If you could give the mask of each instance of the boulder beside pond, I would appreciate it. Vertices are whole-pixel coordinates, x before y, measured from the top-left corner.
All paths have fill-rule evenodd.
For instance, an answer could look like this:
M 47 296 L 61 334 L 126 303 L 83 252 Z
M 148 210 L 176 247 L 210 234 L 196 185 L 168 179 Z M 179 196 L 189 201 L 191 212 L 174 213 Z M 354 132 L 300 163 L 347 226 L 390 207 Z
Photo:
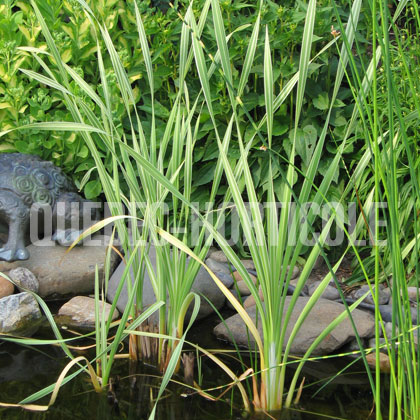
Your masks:
M 345 309 L 344 305 L 321 298 L 318 300 L 301 327 L 293 342 L 290 350 L 292 355 L 303 355 L 315 340 L 329 324 L 341 314 Z M 248 347 L 248 338 L 252 347 L 255 343 L 253 337 L 248 331 L 240 315 L 236 314 L 214 328 L 214 333 L 218 338 L 232 342 L 232 337 L 239 346 Z M 312 353 L 314 355 L 323 355 L 328 354 L 339 348 L 352 339 L 355 335 L 351 323 L 347 317 L 330 333 L 325 338 Z M 353 318 L 359 334 L 361 338 L 369 338 L 374 336 L 374 317 L 369 313 L 356 309 L 352 313 Z M 294 308 L 289 322 L 287 328 L 284 347 L 297 320 L 309 299 L 308 297 L 299 297 Z M 256 305 L 246 309 L 250 317 L 255 323 L 256 315 Z M 291 297 L 286 297 L 284 312 L 284 315 L 290 303 Z M 261 318 L 258 322 L 258 329 L 261 336 L 262 336 Z
M 87 296 L 76 296 L 66 303 L 60 308 L 56 317 L 57 323 L 71 328 L 83 330 L 91 330 L 95 329 L 95 299 Z M 107 322 L 111 309 L 111 305 L 107 303 L 99 302 L 99 312 L 101 317 L 104 308 L 104 318 Z M 116 320 L 120 314 L 115 310 L 112 316 L 112 320 Z
M 12 295 L 0 299 L 0 333 L 7 333 L 20 336 L 28 336 L 33 334 L 38 329 L 38 322 L 42 316 L 37 302 L 33 295 L 26 292 Z
M 94 290 L 95 266 L 98 265 L 100 278 L 103 278 L 103 272 L 107 246 L 107 242 L 100 237 L 95 237 L 97 245 L 77 247 L 67 253 L 68 248 L 57 245 L 49 246 L 40 246 L 35 243 L 28 246 L 30 257 L 27 261 L 19 261 L 11 263 L 0 261 L 0 272 L 5 272 L 19 267 L 29 269 L 39 281 L 39 289 L 38 294 L 44 298 L 51 298 L 69 295 L 74 295 L 92 292 Z M 117 254 L 112 251 L 111 258 L 111 272 L 117 261 Z
M 213 306 L 219 309 L 225 304 L 225 297 L 208 273 L 202 266 L 199 270 L 192 288 L 192 291 L 207 298 L 212 304 L 211 306 L 202 296 L 199 313 L 197 319 L 201 319 L 213 313 Z M 107 299 L 110 303 L 114 300 L 118 286 L 121 280 L 125 267 L 125 263 L 121 262 L 111 277 L 108 286 Z M 145 270 L 143 289 L 143 305 L 146 307 L 156 302 L 155 294 L 147 270 Z M 128 294 L 126 285 L 124 285 L 117 303 L 117 308 L 123 313 L 128 300 Z M 156 270 L 156 253 L 155 248 L 151 245 L 149 255 L 152 265 Z M 224 276 L 224 272 L 220 278 L 223 283 L 225 278 L 228 282 L 227 287 L 234 283 L 230 276 Z M 134 277 L 132 269 L 130 271 L 131 282 L 134 284 Z M 158 317 L 152 316 L 150 321 L 154 322 Z

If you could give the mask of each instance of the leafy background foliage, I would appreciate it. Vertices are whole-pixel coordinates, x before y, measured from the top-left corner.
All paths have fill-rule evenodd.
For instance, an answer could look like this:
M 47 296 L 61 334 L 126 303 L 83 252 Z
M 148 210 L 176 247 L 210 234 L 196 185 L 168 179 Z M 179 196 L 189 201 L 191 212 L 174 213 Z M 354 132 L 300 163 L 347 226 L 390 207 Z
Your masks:
M 48 48 L 29 2 L 16 0 L 0 0 L 0 131 L 30 122 L 71 120 L 71 116 L 62 104 L 60 93 L 38 83 L 21 72 L 20 68 L 43 72 L 40 65 L 24 47 Z M 154 77 L 154 104 L 158 140 L 163 136 L 163 130 L 179 88 L 178 74 L 181 22 L 189 2 L 185 0 L 174 1 L 174 9 L 164 0 L 143 0 L 138 2 L 151 52 Z M 68 132 L 32 130 L 12 133 L 0 140 L 0 152 L 14 151 L 37 154 L 61 167 L 71 176 L 87 198 L 94 199 L 102 194 L 103 190 L 92 158 L 80 135 Z M 76 0 L 37 0 L 38 5 L 49 27 L 62 58 L 94 89 L 102 89 L 96 64 L 96 44 L 92 26 Z M 145 64 L 139 47 L 133 3 L 120 0 L 86 0 L 96 15 L 104 21 L 132 84 L 137 108 L 146 132 L 150 132 L 152 108 Z M 298 68 L 303 26 L 307 3 L 289 0 L 278 3 L 266 0 L 262 6 L 261 31 L 268 29 L 272 49 L 274 94 L 278 94 Z M 297 134 L 296 166 L 304 175 L 313 152 L 313 147 L 321 132 L 329 105 L 338 61 L 338 50 L 330 48 L 310 65 L 302 114 Z M 233 84 L 238 83 L 242 65 L 255 19 L 257 4 L 240 0 L 222 0 L 220 4 L 226 32 L 232 34 L 228 44 L 232 64 Z M 218 149 L 208 111 L 200 108 L 200 129 L 194 149 L 193 164 L 193 180 L 191 201 L 203 203 L 208 201 L 218 155 Z M 245 141 L 253 134 L 252 123 L 258 123 L 264 114 L 263 36 L 260 36 L 254 64 L 243 96 L 245 110 L 240 110 L 240 125 Z M 293 136 L 294 95 L 290 95 L 274 116 L 272 148 L 275 154 L 272 174 L 276 196 L 280 196 L 281 172 L 285 170 Z M 344 83 L 334 104 L 325 146 L 317 176 L 323 177 L 330 166 L 349 122 L 354 96 L 349 86 Z M 340 31 L 336 16 L 347 22 L 350 5 L 344 0 L 337 2 L 336 11 L 329 0 L 319 0 L 317 8 L 312 57 Z M 357 127 L 346 147 L 340 167 L 328 192 L 330 201 L 342 196 L 354 167 L 366 149 L 362 127 Z M 396 47 L 396 40 L 402 41 L 409 67 L 418 65 L 419 47 L 410 24 L 414 11 L 408 9 L 397 24 L 401 34 L 391 38 L 395 51 L 393 67 L 403 75 L 403 66 Z M 261 138 L 257 136 L 248 160 L 258 198 L 263 202 L 267 189 L 268 166 L 262 140 L 267 132 L 263 125 Z M 221 135 L 226 128 L 231 105 L 222 72 L 217 70 L 210 80 L 214 100 L 212 105 Z M 371 25 L 369 12 L 362 14 L 356 38 L 354 57 L 356 67 L 363 70 L 372 56 L 372 47 L 362 35 Z M 105 58 L 105 69 L 115 105 L 114 122 L 119 129 L 129 131 L 130 125 L 118 88 L 109 58 Z M 419 205 L 411 194 L 409 183 L 401 201 L 401 227 L 405 233 L 404 242 L 408 245 L 420 227 L 414 226 L 409 216 L 412 209 Z M 353 188 L 347 201 L 357 201 L 356 190 L 362 203 L 373 187 L 372 168 L 368 167 L 362 179 L 367 181 Z M 406 78 L 402 77 L 398 92 L 404 97 L 404 113 L 408 115 L 420 99 L 413 94 Z M 207 55 L 214 55 L 218 48 L 210 26 L 206 24 L 202 38 Z M 409 173 L 403 148 L 399 160 L 398 178 L 402 184 Z M 193 68 L 189 75 L 189 90 L 193 98 L 200 89 L 198 76 Z M 385 82 L 379 78 L 380 93 L 378 99 L 382 105 L 384 126 L 387 119 Z M 418 132 L 415 121 L 407 124 L 407 133 L 414 149 L 418 150 L 417 142 Z M 228 157 L 233 164 L 239 159 L 239 148 L 233 137 Z M 110 168 L 112 160 L 106 147 L 97 139 L 106 168 Z M 195 0 L 194 13 L 199 16 L 204 0 Z M 415 267 L 415 253 L 407 253 L 411 270 Z M 218 196 L 221 200 L 228 186 L 222 182 Z M 84 96 L 77 84 L 72 82 L 73 93 Z M 296 189 L 302 184 L 303 176 L 298 174 Z M 384 258 L 389 260 L 389 251 L 384 249 Z M 393 11 L 397 5 L 391 2 L 389 6 Z M 53 60 L 44 55 L 43 60 Z M 366 231 L 363 239 L 369 239 Z M 128 189 L 122 184 L 123 191 Z
M 47 87 L 43 87 L 20 72 L 19 68 L 40 71 L 39 64 L 27 52 L 18 48 L 29 46 L 46 49 L 46 45 L 33 12 L 26 1 L 1 0 L 0 43 L 0 130 L 35 121 L 69 120 L 70 116 L 60 103 L 59 93 Z M 181 21 L 175 10 L 162 1 L 139 1 L 139 7 L 143 17 L 146 34 L 150 42 L 154 68 L 155 110 L 157 117 L 163 120 L 168 117 L 177 91 L 177 72 Z M 101 195 L 102 189 L 94 169 L 94 163 L 80 137 L 74 133 L 54 132 L 49 133 L 33 130 L 24 134 L 14 133 L 1 143 L 0 150 L 36 154 L 57 164 L 70 174 L 89 199 Z M 38 4 L 48 24 L 64 62 L 69 63 L 93 87 L 101 90 L 97 69 L 94 64 L 96 51 L 91 25 L 76 1 L 39 0 Z M 151 117 L 151 106 L 145 66 L 138 46 L 133 5 L 129 2 L 115 0 L 87 1 L 95 13 L 105 21 L 122 62 L 129 73 L 137 102 L 137 107 L 147 127 Z M 261 27 L 268 26 L 273 49 L 275 94 L 279 92 L 289 78 L 296 72 L 306 6 L 302 2 L 287 1 L 280 6 L 268 0 L 263 6 Z M 312 147 L 321 129 L 328 106 L 333 73 L 337 63 L 337 55 L 332 51 L 319 62 L 311 64 L 304 115 L 298 134 L 298 147 L 301 169 L 305 170 L 312 152 Z M 230 53 L 234 63 L 233 74 L 239 75 L 255 16 L 256 5 L 234 0 L 220 2 L 227 32 L 242 26 L 242 30 L 235 32 L 229 42 Z M 213 178 L 218 150 L 214 140 L 208 113 L 203 109 L 201 117 L 200 142 L 195 146 L 193 201 L 206 202 L 209 192 L 209 184 Z M 343 89 L 334 107 L 331 130 L 331 137 L 319 169 L 321 175 L 326 171 L 337 147 L 336 141 L 342 134 L 348 118 L 346 103 L 352 99 L 351 92 Z M 258 48 L 259 54 L 253 67 L 244 106 L 256 123 L 263 114 L 264 97 L 262 48 Z M 275 115 L 273 149 L 284 156 L 290 148 L 293 108 L 292 96 Z M 226 116 L 230 108 L 230 102 L 222 75 L 218 72 L 211 80 L 213 92 L 218 92 L 213 105 L 221 133 L 227 125 Z M 316 22 L 314 52 L 332 39 L 331 25 L 334 20 L 334 9 L 324 0 Z M 264 151 L 260 150 L 261 144 L 255 144 L 249 160 L 258 194 L 261 198 L 266 189 L 267 175 Z M 121 128 L 129 124 L 113 75 L 109 70 L 109 78 L 118 108 L 115 114 L 115 120 Z M 203 38 L 207 53 L 214 53 L 216 49 L 214 34 L 205 32 Z M 242 113 L 242 133 L 250 135 L 252 127 L 248 117 Z M 184 15 L 188 1 L 175 2 L 175 9 Z M 200 90 L 199 81 L 193 79 L 189 91 Z M 335 178 L 335 188 L 344 189 L 338 173 Z M 200 0 L 193 4 L 197 15 L 204 1 Z M 229 157 L 233 160 L 239 158 L 239 147 L 237 153 L 233 150 Z M 343 1 L 341 14 L 345 15 L 348 8 Z M 279 169 L 285 163 L 278 157 Z M 78 87 L 74 85 L 75 93 L 80 94 Z M 157 121 L 157 128 L 165 126 Z M 108 61 L 106 71 L 112 68 Z M 278 169 L 274 177 L 280 177 Z M 350 146 L 346 152 L 353 152 Z M 107 152 L 103 149 L 105 161 Z

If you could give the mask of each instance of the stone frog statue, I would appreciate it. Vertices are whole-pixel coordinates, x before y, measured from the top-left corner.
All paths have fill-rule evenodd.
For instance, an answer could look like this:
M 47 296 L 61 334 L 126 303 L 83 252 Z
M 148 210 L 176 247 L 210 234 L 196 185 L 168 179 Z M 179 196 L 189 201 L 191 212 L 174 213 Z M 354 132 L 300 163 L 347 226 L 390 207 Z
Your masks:
M 93 202 L 84 199 L 76 193 L 76 188 L 61 170 L 50 162 L 42 160 L 36 156 L 18 153 L 0 154 L 0 221 L 8 226 L 8 242 L 0 247 L 0 260 L 8 261 L 25 260 L 29 258 L 29 253 L 25 246 L 25 237 L 33 211 L 46 214 L 46 209 L 50 208 L 51 222 L 55 230 L 52 239 L 65 246 L 70 245 L 79 235 L 83 229 L 79 230 L 72 229 L 72 226 L 88 227 L 78 222 L 89 220 L 93 222 L 99 220 L 99 213 Z

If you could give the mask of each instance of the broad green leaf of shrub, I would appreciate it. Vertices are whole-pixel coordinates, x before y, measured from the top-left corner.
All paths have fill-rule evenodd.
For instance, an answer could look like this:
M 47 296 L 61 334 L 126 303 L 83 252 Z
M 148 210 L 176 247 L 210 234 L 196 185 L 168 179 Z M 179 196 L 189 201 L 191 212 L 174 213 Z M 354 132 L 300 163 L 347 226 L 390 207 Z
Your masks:
M 280 136 L 288 131 L 289 127 L 290 126 L 286 123 L 282 123 L 282 122 L 278 120 L 274 120 L 273 125 L 273 135 L 276 136 Z
M 301 158 L 305 167 L 308 167 L 313 152 L 317 137 L 317 132 L 314 126 L 310 125 L 306 125 L 303 129 L 299 128 L 297 129 L 296 140 L 296 152 Z M 294 130 L 289 131 L 289 137 L 292 141 L 293 138 Z
M 206 184 L 212 180 L 214 175 L 215 168 L 216 168 L 213 162 L 209 162 L 201 167 L 200 169 L 194 177 L 195 181 L 194 179 L 193 185 L 196 187 Z
M 313 103 L 316 108 L 320 110 L 327 110 L 329 106 L 329 100 L 328 93 L 326 92 L 321 92 L 315 99 L 314 97 Z
M 318 171 L 321 175 L 325 176 L 333 160 L 332 156 L 328 158 L 325 158 L 319 162 Z M 338 181 L 338 177 L 339 173 L 338 169 L 337 169 L 333 177 L 333 182 L 337 183 Z
M 19 140 L 14 142 L 14 145 L 18 152 L 23 153 L 30 153 L 30 148 L 28 143 L 24 141 Z
M 102 186 L 99 180 L 92 180 L 87 183 L 86 184 L 84 188 L 84 192 L 86 199 L 93 199 L 99 196 L 102 191 Z

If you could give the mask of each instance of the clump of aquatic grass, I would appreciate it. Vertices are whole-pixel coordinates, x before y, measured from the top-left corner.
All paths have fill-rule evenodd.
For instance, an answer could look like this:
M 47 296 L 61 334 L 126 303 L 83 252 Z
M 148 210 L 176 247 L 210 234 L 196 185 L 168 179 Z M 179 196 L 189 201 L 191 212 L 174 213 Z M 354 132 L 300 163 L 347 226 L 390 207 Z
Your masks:
M 420 198 L 418 159 L 418 150 L 416 136 L 420 111 L 418 79 L 412 57 L 405 52 L 403 32 L 410 28 L 413 34 L 417 34 L 420 28 L 418 2 L 401 1 L 391 17 L 387 2 L 377 1 L 371 3 L 371 24 L 370 33 L 373 52 L 374 71 L 372 88 L 362 100 L 357 100 L 359 116 L 363 129 L 366 150 L 369 151 L 370 163 L 365 170 L 372 181 L 370 185 L 376 201 L 386 202 L 386 209 L 383 216 L 376 210 L 374 237 L 379 238 L 379 220 L 386 218 L 385 237 L 387 241 L 385 255 L 378 244 L 372 247 L 373 274 L 372 285 L 378 286 L 379 282 L 385 278 L 392 290 L 392 337 L 386 336 L 379 310 L 378 298 L 375 294 L 376 346 L 376 370 L 374 390 L 377 420 L 382 418 L 388 410 L 388 418 L 402 419 L 406 418 L 419 419 L 419 368 L 418 321 L 419 295 L 414 302 L 417 309 L 417 317 L 413 317 L 407 289 L 408 275 L 414 268 L 414 284 L 418 287 L 419 269 L 419 256 L 418 205 Z M 389 360 L 389 384 L 384 382 L 380 375 L 379 340 L 383 329 Z M 348 80 L 355 92 L 361 87 L 359 69 L 352 60 L 350 74 Z M 408 109 L 401 83 L 407 83 L 410 92 L 409 99 L 411 103 Z M 384 388 L 390 392 L 387 400 L 382 403 L 380 397 Z M 405 177 L 401 177 L 400 163 L 403 162 Z M 387 264 L 381 264 L 383 255 L 387 256 Z M 410 16 L 410 20 L 400 21 L 404 16 Z M 409 231 L 412 236 L 407 238 Z
M 201 108 L 203 100 L 200 93 L 192 100 L 188 91 L 187 74 L 193 58 L 189 30 L 184 23 L 180 38 L 179 90 L 164 130 L 163 137 L 158 139 L 156 126 L 152 59 L 138 8 L 135 3 L 135 11 L 139 40 L 150 86 L 151 106 L 151 120 L 147 122 L 148 131 L 138 115 L 131 82 L 119 58 L 105 25 L 98 21 L 87 4 L 80 0 L 97 39 L 98 70 L 101 78 L 102 94 L 97 93 L 69 66 L 63 62 L 45 22 L 35 3 L 32 3 L 50 52 L 32 48 L 25 49 L 34 55 L 45 74 L 22 69 L 29 77 L 59 91 L 75 123 L 58 122 L 35 124 L 40 129 L 74 131 L 81 134 L 94 160 L 112 216 L 117 216 L 129 212 L 128 224 L 121 218 L 115 218 L 116 229 L 127 259 L 127 265 L 113 303 L 114 308 L 125 283 L 131 298 L 128 307 L 129 314 L 133 320 L 144 310 L 142 303 L 143 277 L 146 269 L 157 300 L 165 302 L 166 306 L 159 308 L 159 334 L 166 334 L 179 339 L 184 333 L 183 327 L 187 310 L 195 298 L 191 288 L 200 266 L 195 260 L 188 261 L 185 254 L 169 243 L 159 239 L 156 232 L 157 228 L 179 230 L 176 236 L 184 242 L 188 241 L 188 233 L 185 229 L 191 211 L 189 203 L 192 186 L 192 155 L 197 136 Z M 101 44 L 112 62 L 113 74 L 120 90 L 120 98 L 111 98 Z M 113 118 L 113 108 L 115 99 L 121 101 L 125 108 L 129 126 L 127 132 L 120 130 Z M 165 358 L 163 352 L 164 341 L 159 339 L 157 363 L 164 372 L 177 341 L 166 343 Z M 206 239 L 204 225 L 200 230 L 193 252 L 202 259 L 206 256 L 211 241 Z M 222 174 L 222 164 L 218 163 L 209 200 L 214 202 Z M 111 152 L 112 160 L 112 172 L 107 171 L 101 156 L 102 147 Z M 205 3 L 197 29 L 200 34 L 205 24 L 210 3 Z M 165 181 L 182 194 L 184 201 L 175 196 L 168 197 L 168 191 Z M 153 267 L 148 253 L 152 244 L 156 253 L 156 267 Z M 132 356 L 142 349 L 135 340 L 130 340 Z M 120 186 L 123 181 L 128 185 L 129 195 L 123 195 Z M 109 378 L 110 368 L 106 369 L 102 367 L 104 383 Z M 166 215 L 165 206 L 169 202 L 171 209 L 170 213 Z M 130 266 L 134 274 L 135 279 L 130 279 Z M 72 89 L 72 84 L 77 85 L 78 89 Z M 85 92 L 82 98 L 77 92 Z M 216 69 L 214 65 L 209 75 Z M 141 217 L 141 227 L 137 222 Z
M 335 214 L 331 216 L 312 249 L 304 266 L 288 308 L 284 312 L 287 290 L 291 279 L 292 269 L 297 262 L 303 247 L 303 240 L 290 244 L 288 227 L 292 226 L 292 234 L 297 238 L 311 230 L 316 216 L 312 208 L 307 211 L 304 224 L 299 223 L 302 213 L 290 211 L 293 201 L 299 210 L 311 198 L 313 207 L 324 203 L 335 172 L 338 168 L 346 139 L 342 142 L 326 175 L 319 185 L 315 184 L 315 176 L 325 141 L 332 105 L 330 107 L 324 128 L 314 148 L 308 169 L 304 176 L 303 184 L 299 192 L 293 187 L 298 169 L 295 164 L 296 133 L 299 126 L 312 44 L 314 19 L 316 14 L 316 2 L 311 0 L 308 4 L 298 73 L 275 99 L 273 89 L 273 68 L 268 31 L 265 32 L 264 47 L 264 90 L 266 114 L 264 119 L 256 129 L 256 133 L 246 145 L 243 140 L 238 117 L 239 109 L 243 102 L 244 90 L 251 68 L 257 45 L 260 21 L 258 17 L 252 34 L 237 91 L 233 86 L 232 68 L 219 3 L 215 0 L 211 2 L 214 28 L 222 70 L 231 102 L 232 112 L 229 125 L 222 142 L 212 110 L 213 100 L 208 78 L 204 50 L 193 16 L 189 15 L 185 19 L 192 29 L 195 62 L 218 145 L 223 167 L 229 186 L 229 191 L 235 204 L 250 253 L 255 266 L 262 294 L 262 298 L 244 266 L 223 237 L 209 227 L 220 246 L 245 281 L 255 301 L 263 332 L 261 337 L 258 332 L 255 323 L 219 280 L 215 280 L 244 320 L 255 340 L 260 358 L 259 367 L 255 371 L 260 373 L 260 389 L 254 388 L 254 407 L 258 410 L 277 410 L 291 405 L 296 386 L 297 376 L 304 362 L 319 342 L 347 316 L 357 305 L 353 305 L 329 325 L 313 344 L 305 355 L 289 389 L 285 390 L 285 372 L 291 345 L 302 324 L 328 284 L 339 265 L 340 260 L 320 284 L 303 311 L 291 333 L 289 340 L 285 339 L 286 329 L 293 309 L 317 258 L 323 252 L 322 247 L 331 227 Z M 286 166 L 282 174 L 283 182 L 280 194 L 276 194 L 273 183 L 273 156 L 277 153 L 272 148 L 272 131 L 274 114 L 296 83 L 297 88 L 293 145 L 290 156 L 284 159 Z M 247 160 L 248 149 L 260 139 L 267 154 L 268 176 L 265 212 L 265 225 L 262 219 L 251 172 Z M 235 128 L 241 154 L 236 168 L 232 168 L 223 145 Z M 353 40 L 360 10 L 361 3 L 355 1 L 347 29 L 347 39 Z M 334 103 L 341 84 L 348 59 L 343 47 L 342 59 L 337 73 L 333 95 L 330 104 Z M 267 137 L 262 137 L 260 130 L 262 124 L 266 124 Z M 244 192 L 249 200 L 249 212 L 245 205 Z M 276 205 L 277 200 L 283 204 L 280 211 Z M 365 89 L 369 87 L 368 79 Z

